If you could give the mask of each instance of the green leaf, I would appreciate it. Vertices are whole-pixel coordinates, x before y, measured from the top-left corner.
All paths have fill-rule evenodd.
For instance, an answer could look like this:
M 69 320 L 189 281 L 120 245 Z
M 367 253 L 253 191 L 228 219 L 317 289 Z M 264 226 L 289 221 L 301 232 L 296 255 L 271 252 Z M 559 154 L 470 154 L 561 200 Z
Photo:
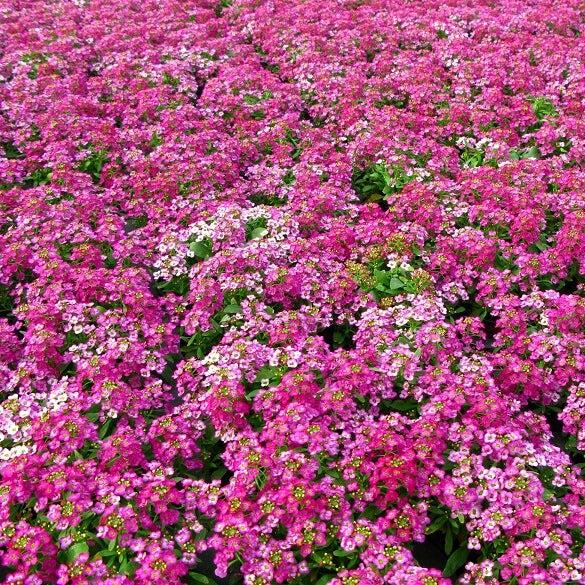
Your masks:
M 389 407 L 393 410 L 401 412 L 407 412 L 413 410 L 419 406 L 418 402 L 414 400 L 404 400 L 398 399 L 390 402 Z
M 448 559 L 442 574 L 446 577 L 450 577 L 456 573 L 459 568 L 463 566 L 466 562 L 469 554 L 469 550 L 465 547 L 461 547 L 454 552 Z
M 188 275 L 182 275 L 180 276 L 174 276 L 170 281 L 163 283 L 157 285 L 158 288 L 163 290 L 166 292 L 172 292 L 180 296 L 183 296 L 187 294 L 189 290 L 190 283 Z
M 36 187 L 50 182 L 52 172 L 50 168 L 41 168 L 37 169 L 23 180 L 23 185 L 25 188 Z
M 216 582 L 212 579 L 202 574 L 194 572 L 189 572 L 190 581 L 191 580 L 195 583 L 200 583 L 206 585 L 216 585 Z
M 254 480 L 256 486 L 259 491 L 263 489 L 267 482 L 268 478 L 266 473 L 266 469 L 264 467 L 260 467 L 259 469 L 258 467 L 258 472 L 255 479 Z
M 229 470 L 225 467 L 221 467 L 217 469 L 211 474 L 211 479 L 214 480 L 220 479 L 225 476 L 225 475 L 228 471 Z
M 373 520 L 380 516 L 382 514 L 382 510 L 376 506 L 372 504 L 368 504 L 365 509 L 363 513 L 363 516 L 369 520 Z
M 246 400 L 251 400 L 259 393 L 260 389 L 261 388 L 256 388 L 246 393 L 245 396 Z
M 258 110 L 254 110 L 251 114 L 251 117 L 256 120 L 260 120 L 264 119 L 266 115 L 264 111 L 261 109 L 256 109 Z
M 249 241 L 251 239 L 261 237 L 266 234 L 260 232 L 260 228 L 266 228 L 267 224 L 267 218 L 263 217 L 259 217 L 250 220 L 247 222 L 245 227 L 246 241 Z
M 124 559 L 120 564 L 118 569 L 120 573 L 130 576 L 132 576 L 135 570 L 136 566 L 133 562 L 127 559 Z
M 451 528 L 450 526 L 446 533 L 445 540 L 445 545 L 444 549 L 446 554 L 450 554 L 453 548 L 453 533 Z
M 85 414 L 86 418 L 91 422 L 97 422 L 99 418 L 100 414 L 100 406 L 101 405 L 97 404 L 91 407 Z
M 99 151 L 92 150 L 90 154 L 79 163 L 78 169 L 89 174 L 95 184 L 99 183 L 103 167 L 108 161 L 108 153 L 104 150 L 97 150 Z
M 162 137 L 156 132 L 154 132 L 148 144 L 151 149 L 154 149 L 161 145 L 164 141 Z
M 404 288 L 404 284 L 403 280 L 398 277 L 394 276 L 390 279 L 389 285 L 388 285 L 391 291 L 400 290 Z
M 540 157 L 540 151 L 538 147 L 536 146 L 532 146 L 523 153 L 522 158 L 532 159 L 536 159 Z
M 116 419 L 108 419 L 100 428 L 98 432 L 99 439 L 103 439 L 111 435 L 114 430 L 116 423 Z
M 212 242 L 208 239 L 200 241 L 189 243 L 190 250 L 195 254 L 196 258 L 197 257 L 204 260 L 208 258 L 212 255 Z
M 283 181 L 285 185 L 290 185 L 294 183 L 295 181 L 295 175 L 292 169 L 288 169 L 283 177 Z
M 4 155 L 8 160 L 21 159 L 25 157 L 20 150 L 15 146 L 13 142 L 7 141 L 0 141 L 0 146 L 4 151 Z
M 141 228 L 147 225 L 148 221 L 148 216 L 145 214 L 137 216 L 128 217 L 126 224 L 126 228 L 128 232 L 130 232 Z
M 445 524 L 447 520 L 447 517 L 443 515 L 435 519 L 425 530 L 425 534 L 432 534 L 437 531 L 441 529 Z
M 169 85 L 173 87 L 173 89 L 177 89 L 178 88 L 180 84 L 180 80 L 179 79 L 174 77 L 167 72 L 163 72 L 163 84 Z
M 324 585 L 330 582 L 335 576 L 335 575 L 330 574 L 328 575 L 324 575 L 317 581 L 315 585 Z
M 533 110 L 535 114 L 539 121 L 541 121 L 547 117 L 557 117 L 558 113 L 554 105 L 551 100 L 545 97 L 536 97 L 528 99 L 532 105 Z
M 251 231 L 250 239 L 258 239 L 263 237 L 268 234 L 268 230 L 266 228 L 262 227 L 258 227 Z
M 347 551 L 339 549 L 333 552 L 333 555 L 337 557 L 343 558 L 348 557 L 354 555 L 356 551 Z
M 261 98 L 258 97 L 250 94 L 243 96 L 243 98 L 244 102 L 250 105 L 255 105 L 261 102 Z
M 77 557 L 81 554 L 90 550 L 86 542 L 79 542 L 74 544 L 66 550 L 63 556 L 64 562 L 68 564 L 74 562 Z
M 540 251 L 544 251 L 550 247 L 546 242 L 541 241 L 537 241 L 535 244 L 536 248 Z

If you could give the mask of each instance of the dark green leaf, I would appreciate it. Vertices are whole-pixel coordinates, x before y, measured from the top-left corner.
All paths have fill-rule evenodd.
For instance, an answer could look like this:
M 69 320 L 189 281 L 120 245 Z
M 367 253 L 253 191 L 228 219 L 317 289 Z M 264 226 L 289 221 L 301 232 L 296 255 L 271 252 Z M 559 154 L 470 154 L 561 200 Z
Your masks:
M 100 428 L 98 432 L 99 439 L 103 439 L 111 435 L 115 428 L 116 424 L 116 419 L 108 419 Z
M 193 242 L 188 245 L 190 249 L 195 255 L 197 257 L 204 260 L 208 258 L 212 255 L 212 244 L 211 240 L 207 239 L 201 241 Z
M 212 579 L 202 574 L 194 572 L 189 572 L 189 576 L 190 580 L 194 583 L 200 583 L 206 585 L 216 585 L 216 582 Z
M 355 554 L 355 551 L 347 551 L 339 549 L 333 552 L 333 555 L 337 557 L 343 558 L 351 556 Z
M 66 564 L 70 564 L 74 562 L 77 557 L 81 554 L 90 550 L 86 542 L 80 542 L 74 544 L 66 550 L 63 556 L 64 561 Z
M 431 534 L 441 529 L 445 524 L 447 520 L 447 517 L 443 515 L 437 518 L 425 529 L 425 533 L 427 534 Z
M 465 547 L 461 547 L 454 552 L 448 559 L 445 566 L 443 573 L 445 577 L 450 577 L 456 573 L 458 569 L 462 567 L 466 562 L 469 554 L 469 550 Z
M 449 555 L 452 551 L 453 547 L 453 533 L 451 528 L 449 526 L 449 528 L 446 533 L 445 542 L 445 553 Z

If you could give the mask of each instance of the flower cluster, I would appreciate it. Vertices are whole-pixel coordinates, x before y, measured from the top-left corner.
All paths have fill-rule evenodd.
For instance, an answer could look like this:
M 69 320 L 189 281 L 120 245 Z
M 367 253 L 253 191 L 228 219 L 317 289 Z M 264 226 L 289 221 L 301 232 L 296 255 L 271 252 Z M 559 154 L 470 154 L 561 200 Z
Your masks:
M 410 1 L 394 0 L 0 0 L 0 580 L 13 585 L 281 584 L 310 585 L 556 585 L 585 583 L 585 79 L 585 9 L 579 0 Z

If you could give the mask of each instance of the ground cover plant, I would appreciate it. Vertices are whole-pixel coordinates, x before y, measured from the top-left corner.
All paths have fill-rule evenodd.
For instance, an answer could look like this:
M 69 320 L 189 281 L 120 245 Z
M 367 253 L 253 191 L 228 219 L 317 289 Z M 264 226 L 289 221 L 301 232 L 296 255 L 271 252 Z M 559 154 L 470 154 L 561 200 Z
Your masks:
M 584 5 L 576 0 L 156 0 L 0 0 L 0 562 L 6 584 L 151 584 L 442 585 L 553 585 L 585 583 L 585 76 Z

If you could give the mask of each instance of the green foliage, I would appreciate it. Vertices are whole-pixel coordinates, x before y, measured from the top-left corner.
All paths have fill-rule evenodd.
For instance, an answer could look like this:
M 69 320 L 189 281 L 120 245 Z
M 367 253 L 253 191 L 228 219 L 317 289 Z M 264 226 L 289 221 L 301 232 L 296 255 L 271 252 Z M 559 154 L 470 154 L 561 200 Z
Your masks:
M 126 230 L 129 232 L 139 229 L 146 226 L 148 222 L 148 216 L 145 214 L 138 216 L 128 217 L 126 221 Z
M 450 577 L 456 573 L 466 562 L 469 555 L 469 551 L 466 546 L 464 546 L 459 548 L 452 553 L 448 559 L 443 571 L 444 577 Z
M 223 336 L 223 330 L 222 326 L 227 320 L 231 320 L 234 315 L 239 315 L 241 311 L 240 301 L 248 295 L 247 289 L 240 289 L 237 291 L 232 291 L 230 295 L 226 297 L 220 310 L 216 312 L 210 320 L 210 328 L 204 331 L 200 330 L 192 335 L 185 335 L 183 330 L 181 334 L 180 351 L 185 360 L 194 357 L 201 359 L 211 351 L 221 340 Z
M 252 429 L 256 432 L 260 432 L 264 427 L 266 423 L 265 422 L 263 416 L 261 412 L 250 411 L 245 417 Z
M 26 63 L 30 64 L 31 68 L 27 73 L 28 77 L 33 80 L 37 78 L 38 74 L 39 66 L 44 63 L 48 62 L 48 56 L 42 53 L 38 52 L 32 52 L 22 56 L 21 60 Z
M 558 117 L 558 113 L 552 101 L 545 97 L 533 97 L 528 99 L 532 106 L 533 111 L 538 120 L 541 122 L 546 118 L 554 117 Z
M 149 148 L 152 150 L 156 149 L 156 148 L 164 143 L 164 141 L 162 137 L 158 132 L 154 132 L 149 142 L 148 143 Z
M 447 315 L 452 319 L 457 318 L 461 318 L 469 316 L 478 317 L 482 320 L 485 320 L 491 316 L 488 308 L 478 303 L 475 300 L 471 299 L 470 300 L 456 304 L 447 304 Z
M 66 193 L 62 193 L 55 197 L 51 197 L 47 199 L 46 200 L 48 204 L 52 205 L 56 205 L 62 202 L 63 201 L 73 201 L 76 199 L 75 198 L 72 194 L 64 192 Z
M 97 184 L 100 180 L 102 170 L 104 165 L 108 160 L 108 153 L 104 150 L 93 150 L 92 148 L 90 154 L 81 161 L 78 167 L 80 171 L 88 173 L 91 177 L 93 182 Z
M 13 307 L 13 302 L 11 297 L 9 293 L 9 288 L 5 285 L 0 283 L 0 317 L 7 317 L 11 314 Z
M 383 200 L 388 200 L 392 195 L 401 191 L 404 186 L 415 179 L 415 174 L 409 175 L 404 169 L 397 165 L 392 165 L 389 169 L 385 163 L 376 163 L 361 170 L 355 170 L 352 177 L 352 187 L 357 194 L 361 202 L 377 202 Z
M 13 142 L 7 141 L 0 141 L 0 148 L 2 148 L 4 152 L 4 156 L 9 160 L 20 159 L 24 158 L 23 153 L 15 146 Z
M 64 352 L 70 349 L 72 346 L 77 345 L 84 343 L 89 339 L 86 333 L 75 333 L 72 329 L 66 333 L 65 337 L 65 341 L 61 351 Z
M 182 196 L 186 196 L 190 194 L 191 190 L 194 185 L 194 181 L 185 181 L 183 182 L 179 182 L 178 185 L 178 190 L 180 195 Z
M 253 382 L 251 383 L 244 381 L 244 385 L 246 389 L 246 399 L 251 400 L 254 398 L 263 386 L 274 386 L 279 384 L 283 376 L 288 370 L 288 368 L 281 366 L 271 366 L 266 363 L 258 372 Z
M 320 332 L 325 340 L 333 350 L 340 348 L 347 349 L 354 347 L 353 340 L 353 336 L 356 330 L 355 327 L 352 326 L 347 322 L 339 324 L 335 324 Z
M 206 331 L 199 331 L 190 336 L 181 336 L 180 353 L 187 359 L 194 357 L 201 359 L 207 355 L 221 340 L 223 336 L 223 331 L 216 321 L 212 318 L 212 325 L 210 329 Z
M 267 224 L 267 219 L 263 217 L 259 217 L 248 221 L 245 227 L 246 241 L 249 241 L 253 239 L 258 239 L 264 237 L 268 232 L 266 228 Z
M 373 270 L 373 276 L 376 281 L 372 291 L 374 295 L 380 298 L 387 296 L 392 296 L 406 293 L 415 294 L 427 288 L 430 284 L 430 280 L 427 279 L 414 277 L 412 273 L 398 268 L 387 270 Z
M 566 154 L 571 150 L 572 146 L 572 141 L 569 139 L 561 137 L 555 141 L 555 148 L 553 152 L 553 156 L 557 156 L 561 155 Z
M 215 581 L 205 575 L 191 571 L 188 579 L 189 583 L 205 585 L 217 585 Z
M 380 409 L 383 414 L 388 414 L 392 412 L 399 412 L 405 414 L 410 417 L 414 418 L 418 416 L 420 412 L 420 405 L 415 399 L 396 399 L 394 400 L 382 400 L 380 403 Z
M 461 514 L 454 518 L 451 515 L 451 511 L 441 504 L 435 503 L 429 508 L 429 514 L 431 522 L 425 531 L 426 536 L 439 532 L 442 534 L 445 554 L 453 556 L 454 545 L 459 544 L 461 548 L 466 548 L 466 544 L 469 536 L 465 525 L 465 517 Z M 456 565 L 456 561 L 462 556 L 462 553 L 458 553 L 451 562 L 450 568 Z M 458 567 L 453 570 L 456 571 Z
M 261 102 L 261 98 L 258 97 L 253 95 L 247 94 L 249 95 L 244 95 L 242 99 L 246 104 L 251 105 L 255 105 Z
M 189 259 L 188 264 L 205 260 L 209 258 L 213 253 L 212 247 L 214 242 L 209 238 L 204 238 L 206 239 L 190 242 L 189 245 L 189 249 L 194 253 L 194 259 Z
M 113 268 L 116 266 L 117 262 L 113 254 L 113 248 L 110 243 L 104 242 L 99 242 L 98 245 L 102 254 L 105 256 L 104 262 L 105 268 Z
M 539 275 L 537 278 L 538 287 L 542 290 L 554 290 L 566 294 L 572 294 L 577 288 L 581 284 L 585 282 L 585 277 L 580 273 L 578 261 L 573 261 L 568 268 L 567 273 L 563 279 L 554 278 L 549 275 Z
M 118 419 L 107 418 L 98 431 L 98 435 L 101 440 L 103 440 L 113 434 L 115 430 L 118 423 Z
M 188 275 L 181 275 L 179 276 L 175 276 L 168 281 L 160 283 L 155 283 L 155 288 L 159 291 L 163 293 L 167 293 L 171 292 L 180 296 L 184 296 L 188 293 L 189 289 L 190 283 Z
M 404 109 L 408 106 L 410 99 L 410 95 L 405 95 L 401 97 L 395 97 L 383 96 L 379 99 L 375 101 L 373 105 L 378 109 L 381 109 L 387 106 L 392 106 L 398 109 Z
M 225 9 L 230 7 L 232 4 L 232 0 L 221 0 L 215 5 L 214 12 L 217 17 L 221 17 Z
M 58 242 L 55 245 L 57 249 L 57 253 L 59 254 L 60 258 L 66 262 L 69 262 L 71 258 L 71 255 L 75 247 L 74 243 L 66 242 L 64 243 Z
M 290 185 L 294 183 L 295 181 L 295 175 L 293 170 L 292 169 L 288 169 L 284 175 L 283 177 L 283 181 L 285 185 Z
M 204 433 L 198 441 L 200 452 L 200 457 L 204 464 L 203 468 L 192 472 L 182 471 L 187 475 L 192 475 L 198 478 L 207 481 L 220 480 L 227 477 L 229 471 L 223 463 L 222 455 L 225 450 L 225 443 L 216 435 L 215 430 L 209 422 L 206 426 Z
M 163 75 L 163 84 L 168 85 L 170 85 L 173 89 L 177 89 L 179 87 L 180 83 L 180 79 L 174 77 L 170 74 L 168 72 L 164 72 Z
M 42 167 L 37 169 L 27 177 L 23 181 L 23 187 L 28 188 L 33 188 L 50 182 L 52 172 L 50 168 L 46 167 Z
M 266 115 L 263 109 L 257 109 L 253 111 L 252 111 L 250 115 L 252 119 L 257 120 L 262 120 L 264 119 Z
M 89 551 L 89 545 L 85 542 L 79 542 L 72 545 L 62 553 L 62 561 L 67 564 L 72 564 L 80 554 Z
M 263 193 L 256 193 L 250 196 L 250 200 L 257 205 L 277 206 L 281 206 L 286 204 L 288 200 L 286 197 L 279 197 L 275 195 L 270 195 Z
M 247 94 L 243 96 L 243 100 L 246 104 L 251 105 L 256 105 L 260 103 L 264 100 L 272 98 L 273 94 L 269 91 L 264 91 L 260 97 L 251 94 Z
M 534 159 L 540 158 L 541 154 L 539 148 L 536 146 L 532 146 L 527 148 L 521 149 L 514 148 L 509 151 L 509 156 L 511 160 Z
M 469 168 L 475 168 L 483 165 L 485 158 L 485 154 L 483 150 L 474 148 L 465 148 L 460 154 L 460 159 L 463 166 Z
M 296 162 L 300 159 L 300 156 L 302 152 L 302 148 L 299 145 L 299 141 L 290 128 L 286 128 L 285 134 L 284 141 L 291 145 L 292 149 L 290 153 L 291 158 Z

